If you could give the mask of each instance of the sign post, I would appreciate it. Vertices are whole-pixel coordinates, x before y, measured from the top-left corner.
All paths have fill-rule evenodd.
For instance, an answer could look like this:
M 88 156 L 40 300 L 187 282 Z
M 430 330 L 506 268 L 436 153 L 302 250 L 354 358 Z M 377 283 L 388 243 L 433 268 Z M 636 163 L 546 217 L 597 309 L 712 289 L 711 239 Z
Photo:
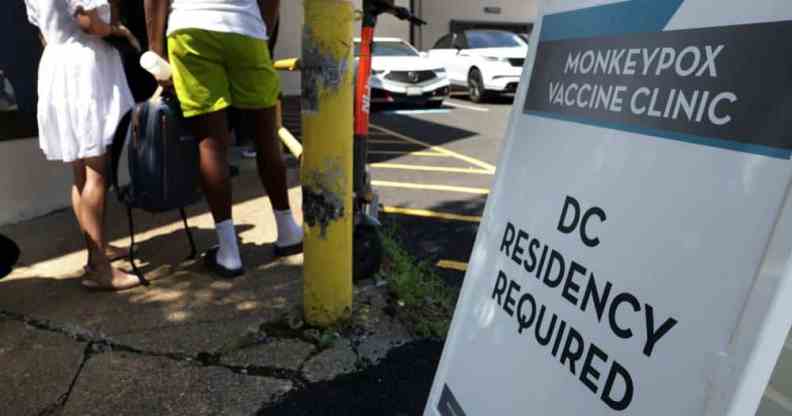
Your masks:
M 754 415 L 792 322 L 792 195 L 792 138 L 792 4 L 785 0 L 627 0 L 548 0 L 543 3 L 494 186 L 488 202 L 425 416 L 524 415 L 618 415 L 739 416 Z

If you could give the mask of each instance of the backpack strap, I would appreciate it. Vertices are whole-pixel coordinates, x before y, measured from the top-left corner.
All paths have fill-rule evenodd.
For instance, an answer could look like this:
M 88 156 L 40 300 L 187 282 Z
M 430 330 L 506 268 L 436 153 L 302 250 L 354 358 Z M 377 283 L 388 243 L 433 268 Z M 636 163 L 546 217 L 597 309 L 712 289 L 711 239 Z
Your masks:
M 120 161 L 124 146 L 127 140 L 136 130 L 139 110 L 137 106 L 125 114 L 120 121 L 115 133 L 111 148 L 110 169 L 111 186 L 115 189 L 119 198 L 123 203 L 123 193 L 119 185 L 118 172 Z M 132 130 L 130 133 L 130 124 L 132 124 Z M 133 118 L 135 122 L 132 123 Z

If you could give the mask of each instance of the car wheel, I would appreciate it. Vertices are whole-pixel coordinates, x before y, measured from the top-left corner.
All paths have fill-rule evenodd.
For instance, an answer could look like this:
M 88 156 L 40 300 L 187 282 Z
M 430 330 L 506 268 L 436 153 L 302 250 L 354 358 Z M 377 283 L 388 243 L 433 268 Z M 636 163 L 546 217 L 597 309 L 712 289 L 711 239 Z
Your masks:
M 471 100 L 475 103 L 482 103 L 488 99 L 488 95 L 486 90 L 484 84 L 482 76 L 480 72 L 477 68 L 473 68 L 470 72 L 468 78 L 468 92 Z

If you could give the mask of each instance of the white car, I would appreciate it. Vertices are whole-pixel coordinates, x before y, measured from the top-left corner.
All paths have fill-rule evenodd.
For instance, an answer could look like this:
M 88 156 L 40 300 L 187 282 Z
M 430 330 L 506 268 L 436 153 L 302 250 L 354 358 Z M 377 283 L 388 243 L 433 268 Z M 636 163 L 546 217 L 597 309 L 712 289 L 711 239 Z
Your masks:
M 443 36 L 428 53 L 429 57 L 445 63 L 450 81 L 453 86 L 466 87 L 473 102 L 482 102 L 494 94 L 512 93 L 516 92 L 522 73 L 523 66 L 528 53 L 528 44 L 523 38 L 512 32 L 493 30 L 469 30 L 459 33 L 454 33 Z
M 370 81 L 372 103 L 411 103 L 435 107 L 440 107 L 450 92 L 450 85 L 444 66 L 440 63 L 421 54 L 410 44 L 398 38 L 375 38 L 372 47 L 372 75 Z M 355 57 L 359 58 L 360 38 L 355 40 Z

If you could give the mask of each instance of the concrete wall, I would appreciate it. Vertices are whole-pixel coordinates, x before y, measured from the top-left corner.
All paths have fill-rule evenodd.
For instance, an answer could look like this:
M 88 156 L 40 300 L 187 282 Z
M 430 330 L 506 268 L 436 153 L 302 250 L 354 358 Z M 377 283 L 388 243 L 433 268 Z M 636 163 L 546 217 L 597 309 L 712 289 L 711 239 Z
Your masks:
M 301 55 L 302 34 L 302 29 L 304 18 L 304 9 L 302 1 L 287 0 L 281 2 L 280 31 L 277 44 L 274 53 L 275 59 L 298 57 Z M 280 72 L 283 92 L 286 95 L 300 95 L 300 72 Z
M 70 206 L 70 189 L 73 179 L 71 167 L 61 162 L 47 161 L 39 147 L 37 139 L 17 139 L 19 140 L 0 141 L 0 189 L 3 193 L 0 197 L 0 225 L 10 224 L 35 218 Z M 127 156 L 125 151 L 121 157 L 121 163 L 119 169 L 119 179 L 122 185 L 128 183 Z M 107 197 L 115 198 L 115 194 Z
M 463 20 L 514 23 L 533 23 L 537 15 L 537 0 L 415 0 L 416 11 L 428 24 L 419 29 L 415 45 L 420 49 L 425 50 L 431 48 L 438 39 L 449 32 L 451 20 Z M 491 14 L 483 12 L 485 7 L 499 7 L 501 10 L 499 14 Z
M 2 189 L 2 200 L 0 212 L 0 225 L 17 222 L 43 215 L 69 205 L 69 187 L 72 182 L 72 175 L 70 167 L 62 163 L 47 161 L 38 146 L 38 141 L 34 139 L 21 139 L 0 142 L 0 189 Z

